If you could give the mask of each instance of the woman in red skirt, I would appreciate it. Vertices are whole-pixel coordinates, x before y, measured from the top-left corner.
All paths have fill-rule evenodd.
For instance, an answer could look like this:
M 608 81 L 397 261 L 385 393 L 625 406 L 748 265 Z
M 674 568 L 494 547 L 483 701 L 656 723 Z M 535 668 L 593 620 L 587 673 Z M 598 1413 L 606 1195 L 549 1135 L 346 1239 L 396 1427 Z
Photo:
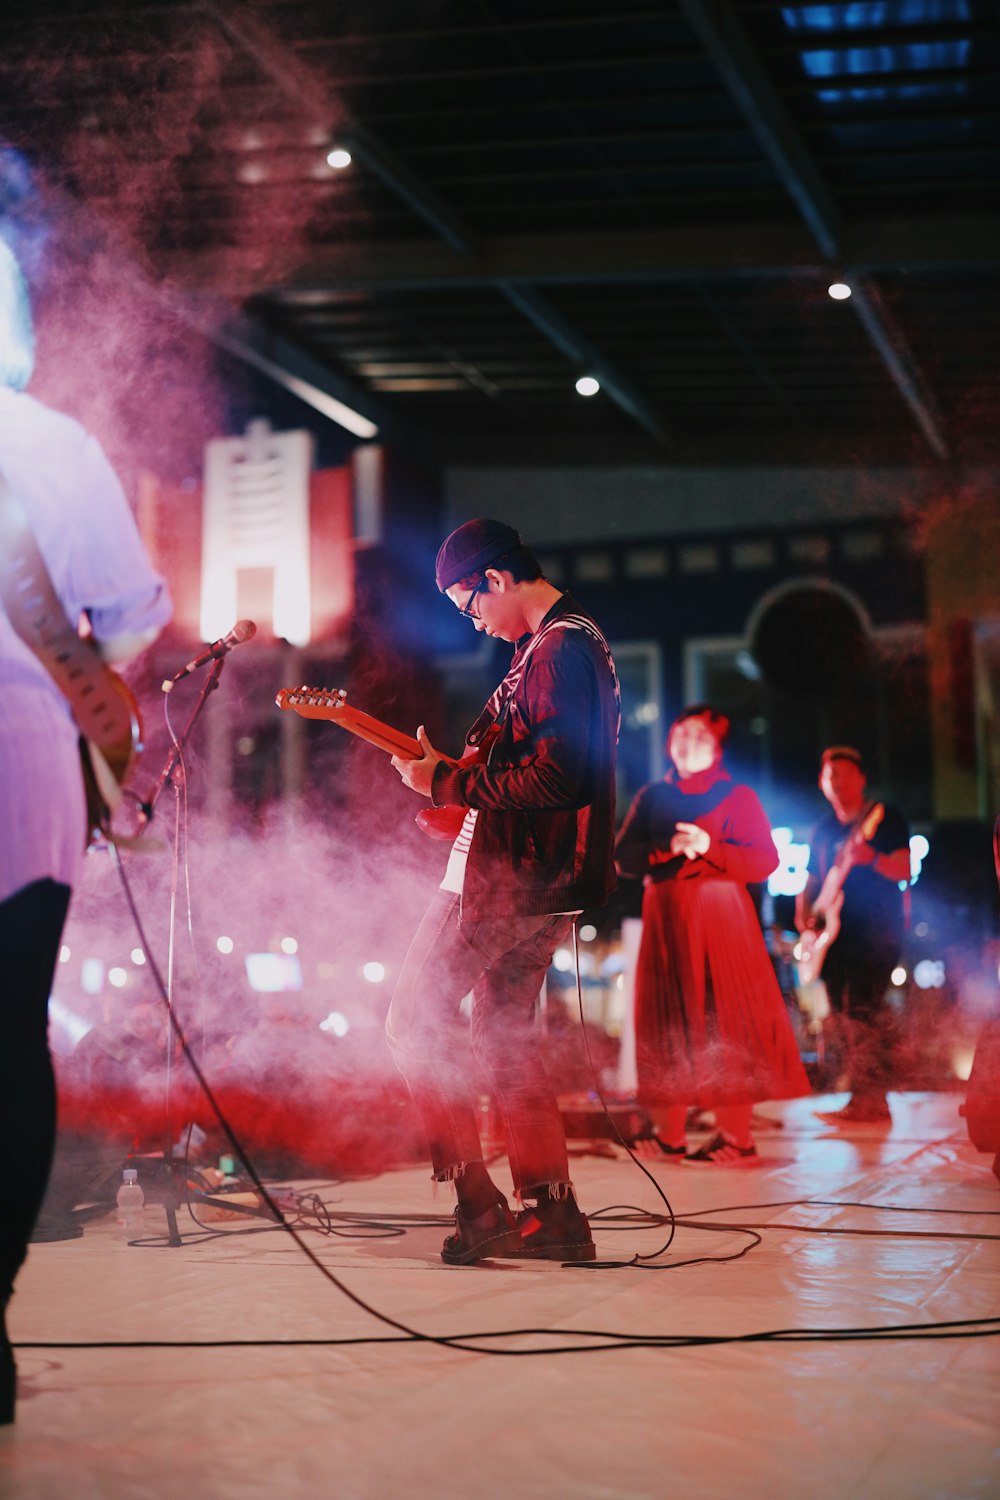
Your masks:
M 757 1157 L 750 1129 L 754 1102 L 809 1094 L 810 1088 L 747 884 L 764 880 L 777 866 L 778 857 L 764 810 L 751 788 L 733 782 L 721 761 L 730 721 L 706 705 L 687 708 L 670 728 L 666 749 L 674 766 L 663 779 L 639 790 L 617 839 L 616 859 L 622 875 L 644 878 L 643 927 L 636 978 L 635 1015 L 639 1097 L 653 1121 L 662 1152 L 691 1162 L 738 1163 Z M 685 1121 L 690 1106 L 714 1111 L 719 1133 L 699 1150 L 686 1155 Z

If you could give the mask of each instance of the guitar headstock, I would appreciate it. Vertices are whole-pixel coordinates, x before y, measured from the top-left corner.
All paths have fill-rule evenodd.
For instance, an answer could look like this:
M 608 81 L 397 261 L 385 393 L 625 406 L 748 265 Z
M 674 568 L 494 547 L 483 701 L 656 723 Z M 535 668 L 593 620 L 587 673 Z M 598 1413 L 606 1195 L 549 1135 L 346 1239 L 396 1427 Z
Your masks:
M 275 702 L 279 708 L 294 711 L 303 717 L 315 719 L 329 719 L 335 717 L 338 711 L 344 707 L 347 697 L 346 689 L 315 688 L 303 685 L 297 688 L 283 688 L 277 693 Z

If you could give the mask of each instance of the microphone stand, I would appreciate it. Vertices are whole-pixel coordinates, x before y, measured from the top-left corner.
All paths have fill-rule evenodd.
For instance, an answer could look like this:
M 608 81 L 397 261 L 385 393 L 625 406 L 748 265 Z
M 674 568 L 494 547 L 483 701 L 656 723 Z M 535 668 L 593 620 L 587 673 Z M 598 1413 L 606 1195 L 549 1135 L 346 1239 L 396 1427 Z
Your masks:
M 172 1074 L 176 1027 L 173 1005 L 177 900 L 178 896 L 181 823 L 181 791 L 184 781 L 183 752 L 210 693 L 217 688 L 225 662 L 224 655 L 215 659 L 192 712 L 180 736 L 173 741 L 170 752 L 153 791 L 148 799 L 139 805 L 143 829 L 152 819 L 156 802 L 167 785 L 171 785 L 175 794 L 175 828 L 173 845 L 168 930 L 168 948 L 166 978 L 166 998 L 168 1017 L 164 1111 L 163 1189 L 167 1223 L 167 1242 L 170 1247 L 179 1247 L 183 1243 L 177 1227 L 176 1210 L 185 1200 L 176 1183 L 173 1150 Z

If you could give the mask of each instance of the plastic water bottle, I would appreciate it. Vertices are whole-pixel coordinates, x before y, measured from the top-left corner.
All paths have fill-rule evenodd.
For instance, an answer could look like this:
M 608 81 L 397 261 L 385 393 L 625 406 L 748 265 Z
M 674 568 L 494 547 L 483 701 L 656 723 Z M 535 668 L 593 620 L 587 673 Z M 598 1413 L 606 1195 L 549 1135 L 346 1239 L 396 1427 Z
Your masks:
M 116 1197 L 117 1208 L 116 1221 L 120 1236 L 126 1240 L 137 1237 L 143 1233 L 144 1225 L 144 1192 L 138 1181 L 138 1173 L 136 1169 L 123 1169 L 123 1184 L 119 1187 Z

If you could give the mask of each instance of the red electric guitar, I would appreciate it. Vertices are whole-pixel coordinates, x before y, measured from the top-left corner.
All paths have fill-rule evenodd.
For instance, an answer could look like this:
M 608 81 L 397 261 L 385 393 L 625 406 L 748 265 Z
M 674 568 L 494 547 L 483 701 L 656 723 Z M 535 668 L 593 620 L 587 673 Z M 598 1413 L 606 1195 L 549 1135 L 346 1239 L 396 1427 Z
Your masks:
M 416 739 L 347 704 L 346 689 L 331 690 L 302 686 L 294 689 L 280 689 L 275 700 L 279 708 L 293 711 L 306 718 L 332 722 L 390 754 L 409 759 L 421 758 L 423 752 Z M 423 832 L 434 839 L 453 841 L 461 828 L 467 809 L 460 807 L 425 807 L 416 816 L 416 822 Z M 485 760 L 493 735 L 487 734 L 482 743 L 455 764 Z
M 813 917 L 822 919 L 822 925 L 802 931 L 797 948 L 797 966 L 800 985 L 807 986 L 818 980 L 827 953 L 840 930 L 840 914 L 843 904 L 843 885 L 856 860 L 861 845 L 870 841 L 884 818 L 884 806 L 876 803 L 867 813 L 857 828 L 845 842 L 827 873 L 812 909 Z

